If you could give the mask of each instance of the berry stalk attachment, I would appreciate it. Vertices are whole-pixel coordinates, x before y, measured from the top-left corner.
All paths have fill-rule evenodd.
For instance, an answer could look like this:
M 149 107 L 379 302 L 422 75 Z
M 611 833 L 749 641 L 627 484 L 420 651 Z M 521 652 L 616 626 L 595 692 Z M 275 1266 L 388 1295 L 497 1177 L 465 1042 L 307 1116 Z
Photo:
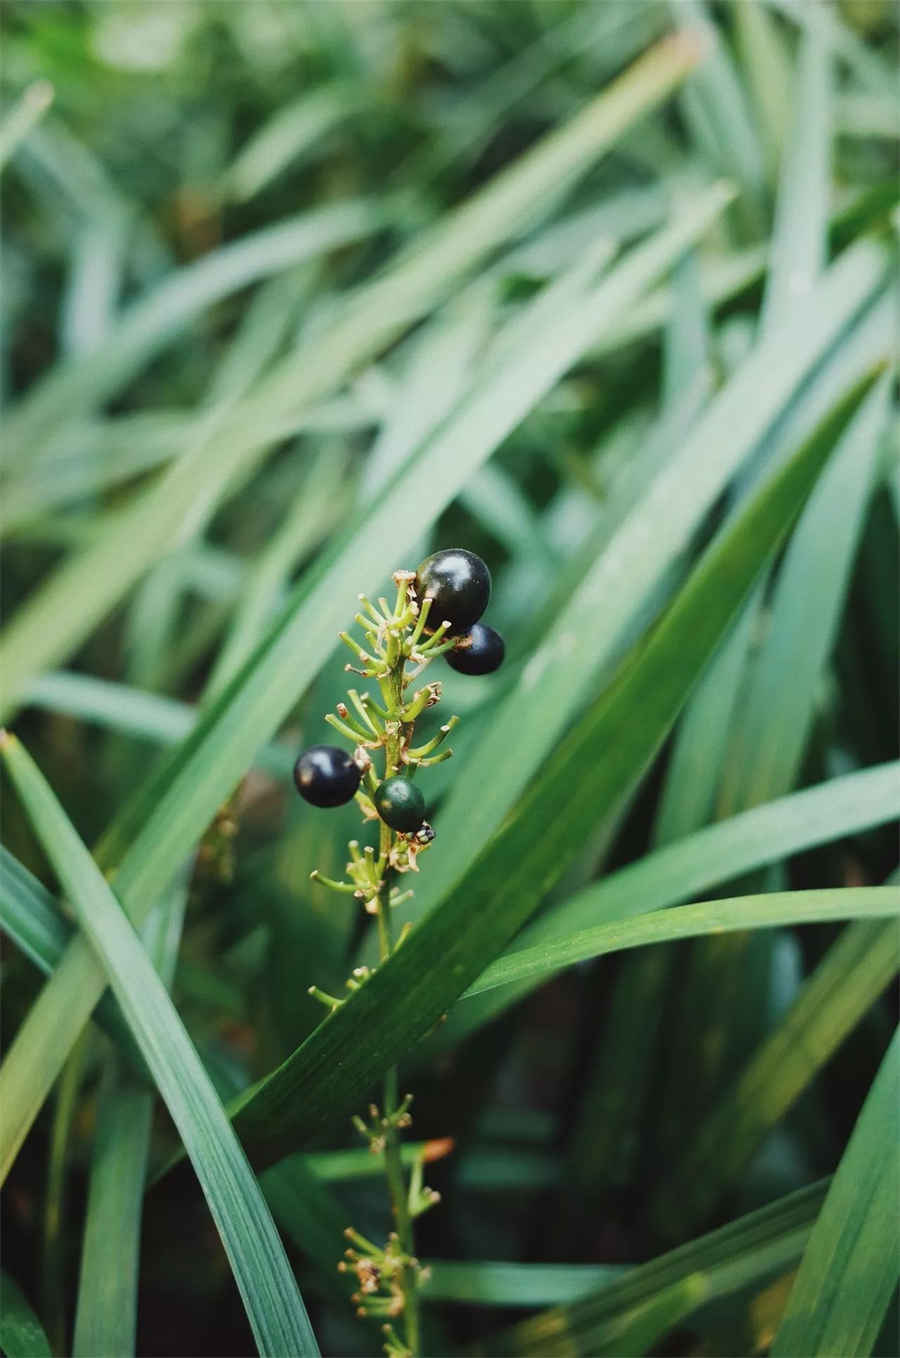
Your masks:
M 376 921 L 381 963 L 403 942 L 405 930 L 394 940 L 390 911 L 413 893 L 396 886 L 397 877 L 419 870 L 418 857 L 429 848 L 436 834 L 425 818 L 426 801 L 416 779 L 418 771 L 452 756 L 452 750 L 441 746 L 459 719 L 453 716 L 424 744 L 415 744 L 415 722 L 442 698 L 440 681 L 414 686 L 428 665 L 442 654 L 460 674 L 487 674 L 503 663 L 504 645 L 498 633 L 478 622 L 490 598 L 491 578 L 484 561 L 464 549 L 448 549 L 429 556 L 415 571 L 399 570 L 392 575 L 397 594 L 392 605 L 383 597 L 374 604 L 363 594 L 355 618 L 363 639 L 340 633 L 355 660 L 344 667 L 377 685 L 378 695 L 353 688 L 324 720 L 353 746 L 352 753 L 328 744 L 309 747 L 297 760 L 293 776 L 300 795 L 317 808 L 343 805 L 355 797 L 365 823 L 378 823 L 378 843 L 361 847 L 357 840 L 349 841 L 346 879 L 336 881 L 314 871 L 313 878 L 334 891 L 353 895 Z M 397 1069 L 386 1074 L 382 1107 L 370 1106 L 368 1120 L 353 1119 L 374 1154 L 382 1154 L 395 1227 L 382 1248 L 348 1228 L 351 1245 L 340 1268 L 355 1272 L 360 1285 L 353 1298 L 361 1314 L 382 1319 L 386 1352 L 394 1358 L 413 1358 L 421 1352 L 418 1299 L 423 1272 L 414 1252 L 413 1220 L 437 1201 L 437 1195 L 422 1184 L 423 1164 L 416 1161 L 408 1184 L 400 1153 L 400 1132 L 410 1125 L 410 1095 L 399 1098 Z M 332 1012 L 346 1001 L 311 986 L 309 992 Z M 351 994 L 368 980 L 369 968 L 356 968 L 346 984 Z

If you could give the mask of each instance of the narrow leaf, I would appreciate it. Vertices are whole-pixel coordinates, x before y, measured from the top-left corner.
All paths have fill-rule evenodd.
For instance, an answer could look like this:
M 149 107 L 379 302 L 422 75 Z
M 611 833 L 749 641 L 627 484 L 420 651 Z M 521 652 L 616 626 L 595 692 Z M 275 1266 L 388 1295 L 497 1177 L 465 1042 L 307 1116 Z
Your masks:
M 19 1287 L 7 1273 L 0 1274 L 0 1346 L 7 1358 L 51 1358 L 51 1349 L 43 1327 Z
M 900 1134 L 900 1031 L 894 1037 L 867 1098 L 813 1230 L 771 1352 L 774 1358 L 806 1358 L 810 1355 L 870 1355 L 900 1271 Z

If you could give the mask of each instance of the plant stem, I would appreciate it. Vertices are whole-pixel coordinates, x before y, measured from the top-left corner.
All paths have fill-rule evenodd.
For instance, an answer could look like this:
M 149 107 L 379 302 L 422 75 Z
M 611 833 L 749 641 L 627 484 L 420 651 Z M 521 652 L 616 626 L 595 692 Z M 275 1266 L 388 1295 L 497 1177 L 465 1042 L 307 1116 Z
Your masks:
M 384 1084 L 383 1113 L 387 1123 L 384 1154 L 385 1170 L 399 1245 L 404 1255 L 412 1257 L 414 1253 L 413 1227 L 409 1211 L 407 1186 L 402 1161 L 399 1132 L 393 1120 L 399 1106 L 398 1071 L 395 1065 L 386 1072 Z M 392 933 L 389 901 L 392 871 L 388 860 L 394 837 L 391 828 L 381 821 L 380 830 L 380 855 L 385 864 L 378 896 L 377 922 L 380 956 L 382 963 L 390 956 L 392 948 Z M 415 1268 L 408 1265 L 402 1271 L 402 1284 L 405 1301 L 404 1320 L 406 1342 L 411 1358 L 416 1358 L 420 1351 L 419 1312 Z M 390 694 L 389 711 L 392 717 L 402 708 L 405 659 L 401 654 L 385 684 Z M 399 737 L 385 742 L 385 779 L 393 774 L 399 762 Z

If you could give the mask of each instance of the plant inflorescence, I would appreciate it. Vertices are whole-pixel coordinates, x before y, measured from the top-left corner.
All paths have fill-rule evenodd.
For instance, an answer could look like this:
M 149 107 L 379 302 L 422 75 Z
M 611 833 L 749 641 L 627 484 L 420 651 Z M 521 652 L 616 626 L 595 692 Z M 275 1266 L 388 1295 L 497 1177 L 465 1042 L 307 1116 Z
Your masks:
M 299 756 L 293 773 L 298 791 L 312 805 L 331 808 L 356 799 L 365 823 L 378 823 L 377 846 L 350 841 L 345 880 L 334 880 L 314 870 L 312 877 L 334 891 L 353 895 L 376 920 L 381 962 L 403 943 L 405 929 L 394 939 L 390 911 L 413 893 L 396 885 L 396 877 L 419 870 L 418 859 L 436 837 L 426 817 L 426 800 L 416 780 L 418 771 L 451 757 L 452 749 L 441 747 L 459 719 L 453 716 L 422 744 L 414 743 L 417 719 L 441 701 L 442 685 L 438 680 L 414 686 L 429 664 L 441 655 L 461 674 L 487 674 L 501 666 L 505 648 L 500 634 L 479 621 L 489 601 L 492 580 L 484 561 L 464 549 L 445 549 L 426 558 L 415 572 L 400 569 L 392 575 L 397 594 L 392 607 L 383 596 L 375 605 L 363 594 L 355 620 L 362 631 L 364 645 L 346 632 L 339 634 L 356 659 L 345 669 L 377 684 L 379 696 L 352 688 L 325 720 L 354 746 L 351 754 L 336 746 L 314 745 Z M 439 1199 L 423 1182 L 425 1152 L 415 1161 L 408 1180 L 401 1160 L 399 1134 L 410 1125 L 411 1094 L 399 1097 L 396 1067 L 386 1075 L 382 1106 L 370 1105 L 367 1120 L 356 1116 L 354 1123 L 374 1154 L 383 1155 L 394 1225 L 383 1247 L 348 1227 L 349 1244 L 340 1268 L 355 1273 L 359 1286 L 353 1298 L 361 1314 L 382 1319 L 389 1355 L 415 1355 L 420 1349 L 417 1293 L 425 1274 L 414 1253 L 413 1221 Z M 311 985 L 309 992 L 332 1012 L 346 1001 Z M 369 968 L 358 967 L 346 983 L 351 992 L 367 981 Z M 402 1322 L 402 1338 L 394 1327 Z

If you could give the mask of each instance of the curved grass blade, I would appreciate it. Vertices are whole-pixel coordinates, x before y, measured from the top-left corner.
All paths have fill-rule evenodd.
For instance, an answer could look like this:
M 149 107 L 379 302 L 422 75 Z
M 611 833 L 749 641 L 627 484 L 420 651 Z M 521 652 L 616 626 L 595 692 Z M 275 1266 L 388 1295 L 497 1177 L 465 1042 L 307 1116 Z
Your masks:
M 894 917 L 900 914 L 900 887 L 871 887 L 771 893 L 722 899 L 663 910 L 582 930 L 560 941 L 511 950 L 488 967 L 466 991 L 466 997 L 526 979 L 547 978 L 564 967 L 618 950 L 674 940 L 740 930 L 815 923 L 858 918 Z
M 760 492 L 734 526 L 710 546 L 679 596 L 650 635 L 622 667 L 619 676 L 557 749 L 554 761 L 521 803 L 504 830 L 459 878 L 447 900 L 414 929 L 404 945 L 283 1064 L 236 1107 L 235 1119 L 247 1146 L 263 1163 L 278 1158 L 304 1137 L 329 1125 L 358 1102 L 371 1082 L 435 1022 L 511 938 L 583 844 L 586 836 L 637 782 L 660 745 L 729 620 L 792 523 L 842 429 L 870 383 L 865 384 Z
M 117 892 L 129 916 L 139 924 L 220 805 L 249 766 L 259 745 L 274 731 L 329 653 L 361 579 L 376 579 L 396 568 L 398 555 L 453 497 L 469 476 L 578 357 L 609 314 L 625 307 L 650 284 L 722 210 L 732 191 L 715 185 L 680 218 L 629 254 L 619 266 L 590 288 L 592 261 L 580 262 L 532 303 L 542 322 L 538 341 L 523 328 L 520 345 L 509 349 L 423 449 L 404 467 L 373 508 L 358 517 L 303 578 L 281 616 L 172 760 L 151 777 L 103 844 L 104 864 L 121 860 L 116 879 Z M 74 1033 L 87 1019 L 103 988 L 103 978 L 89 949 L 76 939 L 56 974 L 32 1006 L 0 1070 L 0 1100 L 16 1110 L 15 1122 L 6 1120 L 0 1141 L 0 1177 L 5 1174 L 64 1057 L 60 1015 L 65 1014 L 66 1032 Z M 579 278 L 588 291 L 573 301 L 573 286 Z
M 813 1355 L 866 1355 L 871 1353 L 900 1271 L 900 1216 L 896 1211 L 900 1190 L 900 1031 L 892 1041 L 854 1129 L 808 1243 L 771 1351 L 773 1358 L 806 1358 Z
M 198 712 L 192 705 L 135 687 L 72 671 L 52 671 L 35 678 L 27 688 L 24 705 L 62 714 L 164 745 L 178 744 L 192 732 L 198 721 Z M 254 762 L 257 767 L 277 778 L 290 778 L 295 756 L 286 746 L 273 743 L 261 747 Z
M 33 761 L 15 737 L 6 734 L 0 745 L 0 753 L 32 824 L 101 963 L 187 1149 L 220 1234 L 261 1353 L 285 1355 L 319 1354 L 300 1294 L 264 1199 L 200 1060 L 158 976 L 125 917 L 113 893 Z

